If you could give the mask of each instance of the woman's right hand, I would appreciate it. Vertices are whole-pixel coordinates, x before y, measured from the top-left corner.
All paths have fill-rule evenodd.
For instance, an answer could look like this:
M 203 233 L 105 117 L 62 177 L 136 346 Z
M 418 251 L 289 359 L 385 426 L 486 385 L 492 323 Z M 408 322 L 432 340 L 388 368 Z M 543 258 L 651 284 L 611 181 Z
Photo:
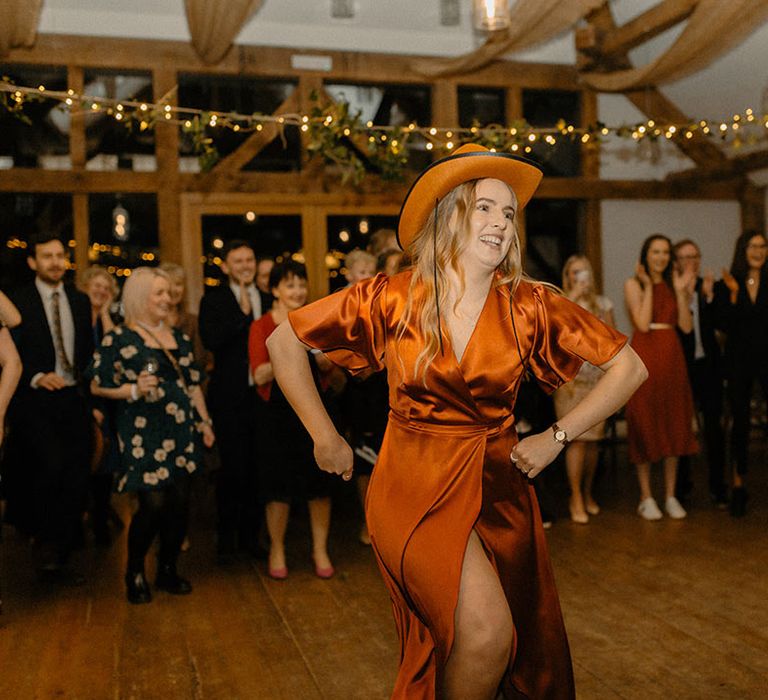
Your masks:
M 723 267 L 722 272 L 722 278 L 724 283 L 730 292 L 730 299 L 732 304 L 736 303 L 738 297 L 739 285 L 737 281 L 730 272 L 730 271 Z
M 346 441 L 337 433 L 327 439 L 328 440 L 315 441 L 314 448 L 314 455 L 319 468 L 329 473 L 341 475 L 346 480 L 352 479 L 353 465 L 354 458 L 352 449 Z
M 138 393 L 142 396 L 146 396 L 155 390 L 158 386 L 158 379 L 156 375 L 150 373 L 145 370 L 143 370 L 138 376 L 136 384 Z
M 645 289 L 653 285 L 650 277 L 645 267 L 642 263 L 638 262 L 635 269 L 635 276 L 641 285 L 642 288 Z

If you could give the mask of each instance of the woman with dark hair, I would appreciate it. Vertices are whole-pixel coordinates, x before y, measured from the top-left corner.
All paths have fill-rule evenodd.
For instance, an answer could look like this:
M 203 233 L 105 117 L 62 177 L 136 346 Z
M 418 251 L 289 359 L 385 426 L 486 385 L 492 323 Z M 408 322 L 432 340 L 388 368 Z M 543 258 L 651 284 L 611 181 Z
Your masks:
M 308 502 L 312 540 L 312 553 L 316 576 L 330 579 L 335 573 L 327 551 L 327 543 L 331 516 L 330 477 L 315 468 L 310 437 L 283 394 L 278 383 L 274 381 L 274 374 L 266 343 L 275 328 L 287 318 L 289 312 L 303 307 L 307 299 L 307 274 L 304 265 L 290 260 L 274 265 L 270 273 L 270 287 L 274 301 L 271 310 L 252 323 L 249 338 L 249 354 L 251 371 L 261 400 L 258 441 L 260 478 L 259 494 L 266 503 L 265 514 L 270 543 L 268 571 L 272 578 L 282 580 L 288 576 L 284 542 L 292 502 L 303 500 Z M 312 371 L 316 387 L 321 369 L 329 369 L 330 363 L 319 354 L 310 354 Z
M 628 402 L 626 409 L 630 461 L 636 465 L 640 492 L 639 515 L 647 520 L 659 520 L 663 516 L 651 492 L 651 463 L 664 462 L 665 509 L 670 518 L 679 519 L 686 517 L 686 512 L 675 496 L 678 457 L 698 452 L 698 445 L 692 430 L 693 402 L 682 346 L 676 328 L 688 334 L 693 328 L 690 304 L 691 273 L 674 270 L 671 241 L 665 236 L 656 234 L 645 239 L 634 276 L 626 281 L 624 289 L 626 305 L 634 328 L 631 344 L 648 369 L 649 378 Z
M 755 380 L 759 382 L 764 395 L 768 399 L 768 281 L 766 261 L 768 250 L 768 240 L 765 235 L 748 230 L 737 239 L 730 271 L 723 270 L 723 280 L 715 287 L 721 327 L 726 333 L 726 363 L 732 416 L 731 451 L 733 458 L 733 486 L 730 508 L 731 516 L 740 517 L 745 515 L 748 496 L 745 485 L 748 463 L 748 448 L 750 424 L 750 403 Z
M 397 234 L 413 268 L 390 277 L 379 275 L 293 312 L 268 340 L 274 374 L 314 441 L 315 458 L 322 470 L 352 479 L 353 455 L 326 412 L 314 384 L 306 352 L 315 347 L 352 373 L 388 368 L 390 410 L 385 437 L 368 491 L 366 513 L 372 544 L 391 598 L 401 646 L 400 666 L 393 698 L 491 699 L 496 697 L 573 698 L 574 690 L 570 656 L 532 481 L 560 453 L 565 444 L 619 408 L 644 378 L 644 367 L 623 336 L 548 287 L 524 278 L 515 220 L 538 186 L 542 172 L 529 161 L 471 144 L 432 164 L 417 178 L 402 207 Z M 513 415 L 518 389 L 527 369 L 550 391 L 575 376 L 585 359 L 606 371 L 595 390 L 553 427 L 518 442 Z

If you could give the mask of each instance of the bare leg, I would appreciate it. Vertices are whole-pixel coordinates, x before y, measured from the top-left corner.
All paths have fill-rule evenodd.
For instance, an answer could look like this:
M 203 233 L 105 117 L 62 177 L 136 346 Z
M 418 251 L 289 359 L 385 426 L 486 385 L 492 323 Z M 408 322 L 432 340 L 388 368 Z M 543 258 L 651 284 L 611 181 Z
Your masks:
M 453 647 L 445 668 L 443 680 L 443 697 L 447 700 L 492 700 L 497 697 L 499 684 L 509 663 L 514 636 L 514 626 L 509 608 L 497 575 L 487 558 L 477 534 L 473 530 L 468 540 L 462 570 L 459 594 L 455 615 L 455 633 Z
M 652 497 L 650 478 L 651 463 L 647 462 L 636 464 L 637 469 L 637 473 L 640 490 L 640 495 L 641 501 Z
M 320 568 L 327 568 L 332 566 L 327 550 L 327 542 L 330 525 L 331 511 L 331 501 L 329 497 L 310 500 L 308 503 L 313 544 L 313 555 L 316 565 Z
M 600 509 L 593 497 L 592 492 L 592 488 L 597 466 L 598 458 L 598 446 L 596 442 L 585 442 L 584 474 L 583 493 L 586 509 L 589 514 L 595 515 L 599 513 Z
M 359 475 L 357 478 L 357 486 L 360 502 L 364 510 L 367 491 L 370 479 L 370 475 Z M 371 543 L 366 521 L 364 515 L 363 523 L 359 535 L 359 539 L 362 544 L 370 545 Z
M 588 517 L 582 495 L 582 481 L 584 474 L 585 444 L 583 441 L 575 441 L 567 447 L 565 456 L 566 466 L 571 495 L 569 504 L 571 519 L 575 522 L 580 523 L 584 523 L 588 522 Z
M 269 565 L 270 569 L 283 569 L 286 565 L 284 542 L 285 534 L 289 517 L 290 509 L 290 504 L 273 501 L 266 504 L 265 512 L 266 522 L 270 540 Z
M 665 498 L 675 497 L 675 488 L 677 476 L 678 457 L 664 457 L 665 492 Z

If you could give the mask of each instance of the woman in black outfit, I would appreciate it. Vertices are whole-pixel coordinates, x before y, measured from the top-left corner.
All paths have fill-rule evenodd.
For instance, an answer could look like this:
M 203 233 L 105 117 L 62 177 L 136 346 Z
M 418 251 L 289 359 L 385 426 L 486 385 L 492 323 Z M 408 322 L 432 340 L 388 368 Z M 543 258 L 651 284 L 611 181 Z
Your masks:
M 768 399 L 768 283 L 768 271 L 765 264 L 768 251 L 768 241 L 765 235 L 749 231 L 741 235 L 737 240 L 730 272 L 723 270 L 723 281 L 718 284 L 719 325 L 727 334 L 726 357 L 733 424 L 731 435 L 731 446 L 734 465 L 732 496 L 730 506 L 731 515 L 738 518 L 745 515 L 748 496 L 745 485 L 748 462 L 748 448 L 750 425 L 750 403 L 754 381 L 759 380 L 764 396 Z

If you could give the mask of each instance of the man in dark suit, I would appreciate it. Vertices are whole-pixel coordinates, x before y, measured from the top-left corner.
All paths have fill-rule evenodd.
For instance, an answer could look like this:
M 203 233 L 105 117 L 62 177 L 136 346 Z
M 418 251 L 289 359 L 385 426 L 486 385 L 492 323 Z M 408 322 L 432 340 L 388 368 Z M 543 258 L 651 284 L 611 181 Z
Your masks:
M 725 476 L 725 446 L 722 422 L 723 400 L 723 371 L 721 350 L 715 332 L 714 279 L 710 273 L 700 277 L 701 254 L 697 245 L 691 240 L 686 239 L 677 243 L 673 249 L 676 264 L 681 271 L 688 269 L 692 271 L 695 284 L 692 294 L 691 310 L 694 324 L 693 331 L 682 337 L 694 399 L 703 421 L 702 430 L 707 452 L 709 491 L 714 504 L 719 508 L 726 508 L 728 504 Z M 681 458 L 678 471 L 677 495 L 685 497 L 691 488 L 689 458 Z
M 209 386 L 209 406 L 216 429 L 221 463 L 216 485 L 217 501 L 218 559 L 220 563 L 229 563 L 239 549 L 258 554 L 257 534 L 260 522 L 260 509 L 258 505 L 256 451 L 254 423 L 259 402 L 249 368 L 248 343 L 250 324 L 271 308 L 271 297 L 259 291 L 254 282 L 257 269 L 256 257 L 249 242 L 242 240 L 233 240 L 224 248 L 222 269 L 227 276 L 225 283 L 208 291 L 202 298 L 199 315 L 199 327 L 203 345 L 214 354 L 214 365 Z
M 87 497 L 91 440 L 90 408 L 83 373 L 93 354 L 94 346 L 89 298 L 63 281 L 68 262 L 67 251 L 62 241 L 51 234 L 34 236 L 28 247 L 28 264 L 35 273 L 35 280 L 11 296 L 22 316 L 22 323 L 14 329 L 13 336 L 23 363 L 23 372 L 12 407 L 11 417 L 17 455 L 23 455 L 24 462 L 15 466 L 24 469 L 29 478 L 24 480 L 31 492 L 32 519 L 41 551 L 38 573 L 43 580 L 54 583 L 78 583 L 82 579 L 66 567 Z

